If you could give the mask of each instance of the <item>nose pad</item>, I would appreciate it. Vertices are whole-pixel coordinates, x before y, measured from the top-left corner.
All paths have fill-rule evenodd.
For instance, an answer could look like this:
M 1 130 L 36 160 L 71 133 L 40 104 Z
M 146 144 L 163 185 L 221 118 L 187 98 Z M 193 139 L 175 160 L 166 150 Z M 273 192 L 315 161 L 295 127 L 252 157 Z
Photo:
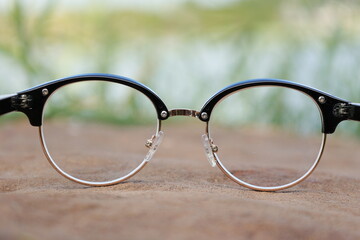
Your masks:
M 164 132 L 160 131 L 155 135 L 153 135 L 151 139 L 147 140 L 146 144 L 145 145 L 148 149 L 149 147 L 149 151 L 146 156 L 144 160 L 144 161 L 149 162 L 152 158 L 156 152 L 158 148 L 162 142 L 164 137 Z
M 215 154 L 213 153 L 218 151 L 218 147 L 214 145 L 213 146 L 212 140 L 210 140 L 207 134 L 203 134 L 205 135 L 202 135 L 202 140 L 204 147 L 206 156 L 209 162 L 212 167 L 216 167 L 216 160 L 214 155 Z

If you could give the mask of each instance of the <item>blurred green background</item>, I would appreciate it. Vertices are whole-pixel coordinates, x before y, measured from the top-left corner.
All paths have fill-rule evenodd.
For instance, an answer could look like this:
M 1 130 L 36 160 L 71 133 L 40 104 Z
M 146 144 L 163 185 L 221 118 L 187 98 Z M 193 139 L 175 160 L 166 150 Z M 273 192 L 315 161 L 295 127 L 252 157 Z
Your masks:
M 111 0 L 97 1 L 19 1 L 1 1 L 0 6 L 0 94 L 13 93 L 47 81 L 77 74 L 98 72 L 116 74 L 129 77 L 147 85 L 160 95 L 169 108 L 184 108 L 199 109 L 212 94 L 231 83 L 254 78 L 276 78 L 285 79 L 309 85 L 354 102 L 360 102 L 360 1 L 286 0 L 261 1 L 257 0 L 219 0 L 207 1 L 203 0 L 149 1 L 132 0 L 120 1 Z M 360 124 L 348 123 L 338 129 L 351 134 L 360 134 Z

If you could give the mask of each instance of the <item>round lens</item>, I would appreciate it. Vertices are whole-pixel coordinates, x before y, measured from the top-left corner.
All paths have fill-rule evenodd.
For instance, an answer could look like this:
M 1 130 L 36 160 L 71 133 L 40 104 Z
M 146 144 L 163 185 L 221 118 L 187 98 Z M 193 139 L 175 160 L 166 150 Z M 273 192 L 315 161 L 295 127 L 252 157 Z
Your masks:
M 145 146 L 146 141 L 156 133 L 157 119 L 156 111 L 151 101 L 142 93 L 132 88 L 120 84 L 103 81 L 83 81 L 61 87 L 50 96 L 45 105 L 43 116 L 43 140 L 55 168 L 81 181 L 98 182 L 104 182 L 113 181 L 125 177 L 137 168 L 143 161 L 148 150 Z
M 232 177 L 239 180 L 245 184 L 260 187 L 278 187 L 293 183 L 307 174 L 317 161 L 323 143 L 322 124 L 322 116 L 316 103 L 306 94 L 290 88 L 269 86 L 262 86 L 243 89 L 229 95 L 216 105 L 211 115 L 209 126 L 210 137 L 219 148 L 218 154 L 220 162 Z

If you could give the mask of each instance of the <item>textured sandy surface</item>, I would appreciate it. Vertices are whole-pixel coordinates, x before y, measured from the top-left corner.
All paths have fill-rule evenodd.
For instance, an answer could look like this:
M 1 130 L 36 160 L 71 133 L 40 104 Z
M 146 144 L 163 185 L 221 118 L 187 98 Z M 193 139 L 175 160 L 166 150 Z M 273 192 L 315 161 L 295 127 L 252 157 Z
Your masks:
M 200 124 L 171 126 L 165 125 L 166 138 L 155 158 L 137 175 L 126 183 L 104 188 L 90 188 L 70 182 L 53 170 L 41 152 L 36 129 L 25 124 L 17 123 L 0 126 L 0 239 L 239 239 L 360 239 L 360 233 L 359 174 L 360 166 L 360 142 L 355 140 L 342 141 L 337 136 L 330 136 L 323 159 L 315 172 L 306 181 L 291 189 L 274 193 L 252 191 L 237 185 L 224 176 L 218 168 L 211 168 L 204 155 L 200 140 L 204 127 Z

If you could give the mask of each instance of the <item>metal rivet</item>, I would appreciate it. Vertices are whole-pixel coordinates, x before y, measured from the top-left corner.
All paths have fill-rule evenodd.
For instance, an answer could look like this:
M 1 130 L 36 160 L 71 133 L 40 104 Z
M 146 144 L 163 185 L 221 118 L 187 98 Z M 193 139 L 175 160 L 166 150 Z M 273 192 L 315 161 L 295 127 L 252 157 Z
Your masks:
M 208 118 L 208 114 L 206 112 L 202 112 L 204 113 L 201 113 L 201 117 L 203 120 L 207 120 Z
M 42 92 L 43 96 L 47 96 L 49 93 L 48 88 L 47 90 L 46 88 L 42 90 Z
M 322 104 L 324 104 L 326 102 L 326 98 L 324 96 L 320 96 L 318 99 L 318 101 Z
M 162 111 L 161 113 L 161 117 L 166 118 L 168 115 L 167 111 Z

